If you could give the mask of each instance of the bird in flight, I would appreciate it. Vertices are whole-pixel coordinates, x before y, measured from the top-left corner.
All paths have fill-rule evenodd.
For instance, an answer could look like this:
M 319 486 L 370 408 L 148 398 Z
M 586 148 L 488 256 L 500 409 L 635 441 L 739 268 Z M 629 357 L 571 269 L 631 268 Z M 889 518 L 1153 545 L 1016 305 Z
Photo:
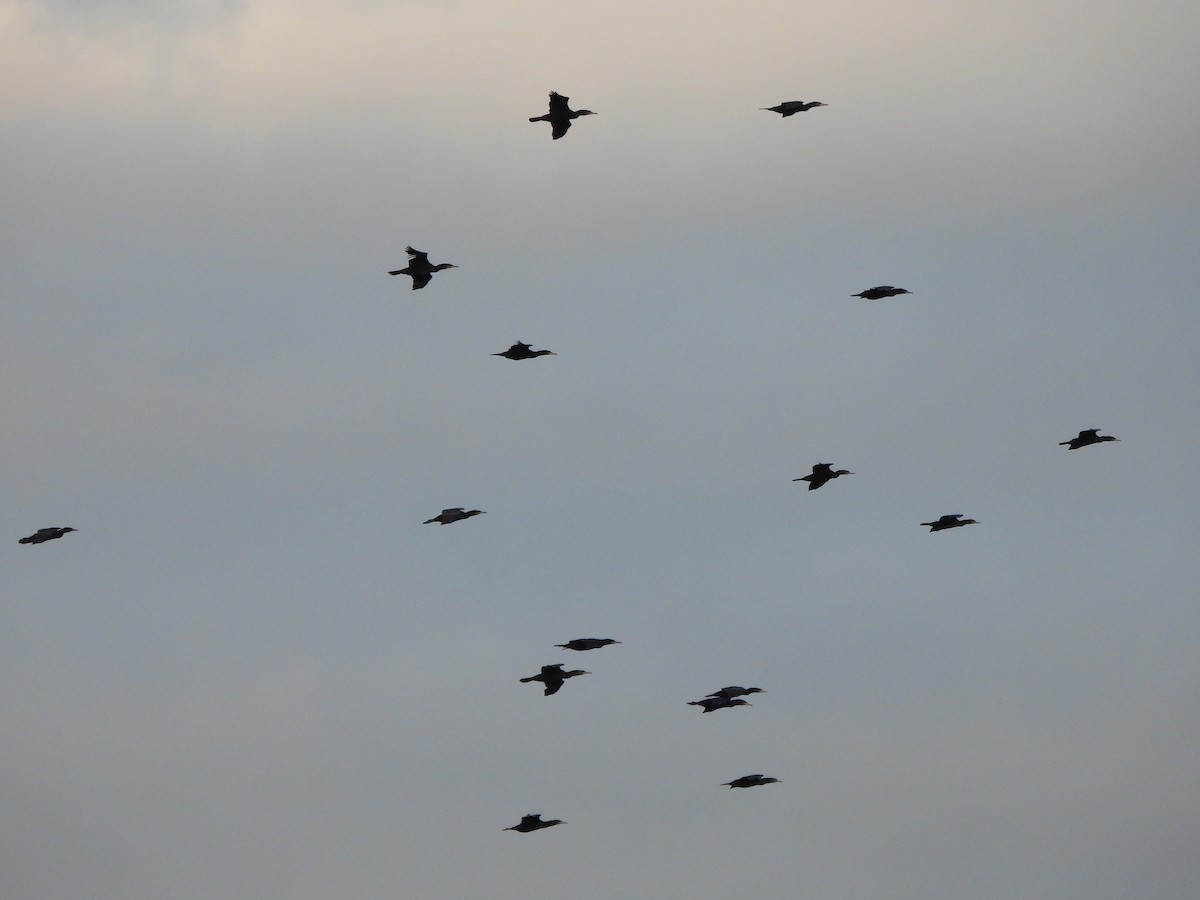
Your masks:
M 938 520 L 931 522 L 919 523 L 923 526 L 928 526 L 932 532 L 978 523 L 975 519 L 964 519 L 962 514 L 948 514 L 941 516 Z
M 545 115 L 529 118 L 530 122 L 546 121 L 552 125 L 552 139 L 556 140 L 564 136 L 570 128 L 573 120 L 578 117 L 597 114 L 589 110 L 571 110 L 568 104 L 569 98 L 552 91 L 549 95 L 549 110 Z
M 808 102 L 797 100 L 790 101 L 785 101 L 776 106 L 767 108 L 760 108 L 766 111 L 772 111 L 778 113 L 783 117 L 787 117 L 799 112 L 803 112 L 818 107 L 827 106 L 828 104 L 817 101 Z
M 851 296 L 869 300 L 882 299 L 904 294 L 911 294 L 908 290 L 887 285 L 883 285 L 870 288 L 859 293 Z
M 792 481 L 808 481 L 808 491 L 816 490 L 828 482 L 841 476 L 854 473 L 848 470 L 833 470 L 831 464 L 819 463 L 813 466 L 811 474 L 796 479 Z
M 1077 437 L 1064 442 L 1060 442 L 1059 446 L 1066 446 L 1071 450 L 1077 449 L 1094 444 L 1099 443 L 1113 441 L 1118 441 L 1119 439 L 1112 436 L 1104 436 L 1098 434 L 1098 429 L 1081 430 Z
M 540 680 L 545 686 L 544 695 L 550 695 L 556 693 L 562 686 L 566 679 L 591 673 L 581 670 L 563 671 L 563 664 L 543 665 L 537 675 L 519 679 L 522 684 Z
M 446 269 L 458 267 L 454 264 L 444 263 L 433 265 L 429 262 L 428 254 L 408 246 L 405 250 L 409 257 L 408 265 L 402 269 L 387 272 L 391 275 L 409 275 L 412 279 L 412 290 L 418 290 L 423 288 L 431 281 L 433 273 Z
M 540 814 L 529 814 L 522 817 L 521 821 L 517 825 L 508 827 L 502 830 L 511 830 L 522 833 L 526 833 L 558 825 L 567 823 L 560 819 L 543 820 Z
M 449 524 L 481 514 L 485 514 L 485 511 L 479 510 L 466 510 L 462 507 L 445 509 L 438 515 L 424 522 L 423 524 L 437 523 L 442 525 Z
M 779 783 L 779 779 L 772 777 L 768 777 L 761 774 L 754 774 L 752 775 L 743 776 L 723 785 L 732 788 L 745 788 L 773 783 Z
M 50 527 L 48 528 L 40 528 L 33 534 L 19 539 L 19 544 L 39 544 L 48 541 L 62 538 L 67 533 L 78 530 L 71 527 Z
M 530 359 L 546 355 L 556 355 L 553 351 L 545 350 L 532 350 L 530 344 L 518 341 L 505 351 L 491 354 L 513 360 L 521 360 Z
M 622 642 L 606 638 L 602 639 L 596 638 L 584 638 L 580 639 L 574 639 L 564 644 L 554 646 L 577 651 L 583 651 L 600 648 L 608 645 L 621 643 Z

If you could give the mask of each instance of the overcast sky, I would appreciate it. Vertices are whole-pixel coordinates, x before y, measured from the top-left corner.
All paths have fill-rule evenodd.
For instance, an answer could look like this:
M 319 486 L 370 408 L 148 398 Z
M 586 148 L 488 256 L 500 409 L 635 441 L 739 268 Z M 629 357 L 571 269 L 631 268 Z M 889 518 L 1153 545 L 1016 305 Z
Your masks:
M 1200 16 L 1191 2 L 514 2 L 0 0 L 0 284 L 0 497 L 0 893 L 15 900 L 382 900 L 386 898 L 693 898 L 1194 900 L 1200 880 L 1197 408 Z M 550 89 L 595 112 L 554 142 L 540 116 Z M 417 293 L 401 275 L 407 243 L 457 265 Z M 704 714 L 687 702 L 731 683 L 764 687 L 749 707 Z M 550 697 L 518 679 L 556 661 L 591 671 Z M 794 481 L 819 461 L 855 472 L 810 493 Z M 502 831 L 532 811 L 569 824 L 529 835 Z M 515 363 L 492 355 L 519 339 L 558 355 Z M 1121 439 L 1074 452 L 1058 445 L 1088 427 Z M 18 537 L 59 524 L 80 529 L 57 542 L 22 547 Z M 488 513 L 447 527 L 420 523 L 455 505 Z M 760 109 L 793 98 L 829 104 L 786 119 Z M 932 534 L 918 523 L 959 512 L 981 524 Z M 553 647 L 578 636 L 623 642 L 581 654 Z M 882 283 L 913 293 L 872 303 L 849 296 Z M 782 783 L 737 791 L 721 784 L 760 771 Z

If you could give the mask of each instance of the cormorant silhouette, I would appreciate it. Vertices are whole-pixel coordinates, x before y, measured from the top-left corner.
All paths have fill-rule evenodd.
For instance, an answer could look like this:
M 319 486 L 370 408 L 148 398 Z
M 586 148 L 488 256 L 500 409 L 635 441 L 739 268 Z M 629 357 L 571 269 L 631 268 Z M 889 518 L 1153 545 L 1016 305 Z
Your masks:
M 962 514 L 948 514 L 941 516 L 937 521 L 920 523 L 923 526 L 928 526 L 932 532 L 978 523 L 973 519 L 964 519 Z
M 1069 440 L 1070 441 L 1060 442 L 1059 446 L 1066 446 L 1071 450 L 1077 449 L 1097 443 L 1120 440 L 1112 436 L 1103 436 L 1098 434 L 1098 429 L 1081 430 L 1078 436 Z
M 518 679 L 523 683 L 539 681 L 545 685 L 544 695 L 550 695 L 556 693 L 562 686 L 566 679 L 590 673 L 582 670 L 563 671 L 563 664 L 542 665 L 540 672 L 536 675 Z
M 736 699 L 719 696 L 711 696 L 697 701 L 689 701 L 687 705 L 695 705 L 703 707 L 702 713 L 708 713 L 719 709 L 728 708 L 736 706 L 752 706 L 749 702 L 742 699 Z
M 448 263 L 442 263 L 435 265 L 430 264 L 427 253 L 415 250 L 410 246 L 405 249 L 410 258 L 408 264 L 405 268 L 387 272 L 393 276 L 402 274 L 411 276 L 413 291 L 423 288 L 430 282 L 433 273 L 458 266 Z
M 851 296 L 869 300 L 882 299 L 904 294 L 911 294 L 908 290 L 887 285 L 883 285 L 870 288 L 859 293 Z
M 829 481 L 844 475 L 854 473 L 848 470 L 833 470 L 831 464 L 819 463 L 813 466 L 811 474 L 792 481 L 807 481 L 809 491 L 818 489 Z
M 708 697 L 729 700 L 742 696 L 757 693 L 765 693 L 763 689 L 756 687 L 727 686 L 706 696 Z
M 502 829 L 526 833 L 562 824 L 568 824 L 562 820 L 557 819 L 549 820 L 543 820 L 540 814 L 529 814 L 522 817 L 521 821 L 517 825 Z
M 462 507 L 445 509 L 438 515 L 424 522 L 423 524 L 437 523 L 442 525 L 448 524 L 482 514 L 486 511 L 478 510 L 466 510 Z
M 518 341 L 505 351 L 491 354 L 513 360 L 521 360 L 530 359 L 545 355 L 556 355 L 553 351 L 545 350 L 541 350 L 533 351 L 530 344 Z
M 773 783 L 779 783 L 779 779 L 772 777 L 767 777 L 761 774 L 743 776 L 723 785 L 732 788 L 745 788 Z
M 568 104 L 569 98 L 552 91 L 549 95 L 549 110 L 547 114 L 529 119 L 530 122 L 546 121 L 552 124 L 552 137 L 555 141 L 565 135 L 571 126 L 573 119 L 581 116 L 597 114 L 589 110 L 571 110 Z
M 617 644 L 622 642 L 611 639 L 584 638 L 582 639 L 574 639 L 564 644 L 554 646 L 577 651 L 584 651 L 598 648 L 612 644 Z
M 776 106 L 768 108 L 760 108 L 766 111 L 771 111 L 779 113 L 783 117 L 787 117 L 799 112 L 803 112 L 816 107 L 827 106 L 828 104 L 817 101 L 808 102 L 796 100 L 785 101 Z
M 72 527 L 50 527 L 48 528 L 41 528 L 33 534 L 19 539 L 18 543 L 23 544 L 37 544 L 61 538 L 67 533 L 78 530 Z

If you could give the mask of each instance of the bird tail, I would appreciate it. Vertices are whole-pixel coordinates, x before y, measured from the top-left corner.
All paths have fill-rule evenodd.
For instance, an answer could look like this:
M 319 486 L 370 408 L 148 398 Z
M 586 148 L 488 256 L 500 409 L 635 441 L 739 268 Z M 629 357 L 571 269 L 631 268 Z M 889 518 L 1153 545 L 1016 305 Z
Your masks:
M 393 276 L 401 274 L 404 274 L 403 270 L 397 270 L 395 271 L 390 271 L 386 274 Z
M 522 683 L 527 683 L 532 681 L 537 680 L 537 676 L 532 676 L 528 677 L 521 678 L 518 680 Z

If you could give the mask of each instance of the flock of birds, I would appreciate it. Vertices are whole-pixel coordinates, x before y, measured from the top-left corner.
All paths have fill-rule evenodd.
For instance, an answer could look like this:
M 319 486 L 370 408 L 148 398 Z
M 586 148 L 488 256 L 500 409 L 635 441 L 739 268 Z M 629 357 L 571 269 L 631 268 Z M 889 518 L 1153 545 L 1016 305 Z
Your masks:
M 551 91 L 547 114 L 529 118 L 530 122 L 549 122 L 552 139 L 557 140 L 565 136 L 576 118 L 597 114 L 590 110 L 571 110 L 567 96 Z M 458 267 L 451 262 L 432 264 L 427 253 L 407 246 L 408 264 L 403 268 L 387 272 L 390 276 L 407 275 L 412 279 L 412 291 L 425 288 L 437 272 Z M 722 688 L 688 704 L 699 707 L 704 714 L 723 709 L 752 705 L 744 697 L 765 692 L 762 688 L 735 686 Z M 566 670 L 563 663 L 542 665 L 536 674 L 520 678 L 521 683 L 540 683 L 546 696 L 558 693 L 567 680 L 592 673 L 581 669 Z M 830 463 L 815 463 L 810 474 L 792 480 L 807 483 L 810 492 L 842 476 L 856 474 L 846 469 L 834 469 Z M 530 344 L 518 341 L 505 350 L 493 354 L 516 362 L 556 354 L 548 349 L 533 350 Z M 455 507 L 445 509 L 423 523 L 446 525 L 484 514 L 484 510 Z M 559 819 L 543 819 L 540 814 L 526 814 L 519 823 L 503 830 L 527 833 L 567 823 Z M 1119 440 L 1112 436 L 1099 434 L 1099 429 L 1087 429 L 1059 445 L 1074 450 L 1095 444 Z M 71 527 L 45 527 L 19 539 L 19 544 L 39 544 L 59 539 L 78 529 Z M 818 101 L 790 100 L 765 109 L 786 118 L 828 104 Z M 935 532 L 979 523 L 960 514 L 945 514 L 932 521 L 919 523 Z M 576 638 L 555 647 L 580 652 L 598 649 L 621 642 L 610 638 Z M 849 296 L 870 300 L 879 300 L 912 293 L 906 289 L 889 285 L 879 285 Z M 779 779 L 758 773 L 739 777 L 721 785 L 731 788 L 745 788 L 779 783 Z

